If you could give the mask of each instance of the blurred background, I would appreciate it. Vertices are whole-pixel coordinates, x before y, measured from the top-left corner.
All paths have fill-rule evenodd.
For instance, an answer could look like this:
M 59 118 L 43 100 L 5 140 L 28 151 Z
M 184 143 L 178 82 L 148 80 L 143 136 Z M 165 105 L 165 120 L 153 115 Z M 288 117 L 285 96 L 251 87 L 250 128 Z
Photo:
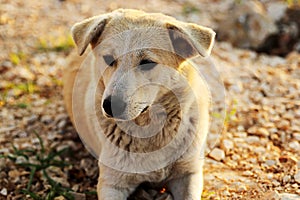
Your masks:
M 226 117 L 221 135 L 212 133 L 208 142 L 212 141 L 205 169 L 205 190 L 202 199 L 270 199 L 274 197 L 300 198 L 300 175 L 299 171 L 300 165 L 300 91 L 300 13 L 299 0 L 157 0 L 128 0 L 124 1 L 84 0 L 48 0 L 42 1 L 0 0 L 0 182 L 0 199 L 96 199 L 95 192 L 98 174 L 97 163 L 83 147 L 66 113 L 62 99 L 62 68 L 67 66 L 69 57 L 74 55 L 75 47 L 69 31 L 73 24 L 91 16 L 106 13 L 118 8 L 135 8 L 150 12 L 161 12 L 183 21 L 190 22 L 213 28 L 217 33 L 217 41 L 212 53 L 212 59 L 220 73 L 226 89 Z M 143 199 L 152 199 L 145 192 Z

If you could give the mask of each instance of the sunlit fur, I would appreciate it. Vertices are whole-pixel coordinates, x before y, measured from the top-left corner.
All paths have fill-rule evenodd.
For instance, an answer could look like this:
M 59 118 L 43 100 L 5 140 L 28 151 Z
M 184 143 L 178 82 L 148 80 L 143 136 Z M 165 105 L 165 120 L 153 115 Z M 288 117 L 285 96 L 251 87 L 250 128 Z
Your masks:
M 130 163 L 134 162 L 138 166 L 143 166 L 145 160 L 131 160 L 129 155 L 131 152 L 146 153 L 161 149 L 173 140 L 176 144 L 189 147 L 175 162 L 157 170 L 141 173 L 130 173 L 110 168 L 99 162 L 100 173 L 97 190 L 99 200 L 125 200 L 142 182 L 149 182 L 157 187 L 166 186 L 175 200 L 199 200 L 201 195 L 203 186 L 202 179 L 202 173 L 204 145 L 208 129 L 209 118 L 208 113 L 210 98 L 209 92 L 205 84 L 198 74 L 197 69 L 190 61 L 175 54 L 169 36 L 166 24 L 172 24 L 181 28 L 188 33 L 186 36 L 197 43 L 194 44 L 199 53 L 209 55 L 213 44 L 214 34 L 212 30 L 206 28 L 177 21 L 173 18 L 160 14 L 148 14 L 141 11 L 120 9 L 111 13 L 95 17 L 76 24 L 71 31 L 80 54 L 84 52 L 87 44 L 91 44 L 93 54 L 89 63 L 87 77 L 81 77 L 82 83 L 81 92 L 89 91 L 89 83 L 97 87 L 96 102 L 96 116 L 106 137 L 112 145 L 128 152 L 128 156 L 113 158 L 115 163 L 124 168 Z M 72 109 L 72 101 L 74 83 L 76 75 L 80 74 L 80 61 L 76 60 L 64 72 L 64 96 L 68 112 L 74 122 L 74 111 L 79 112 L 83 122 L 89 119 L 92 111 Z M 103 99 L 113 94 L 118 94 L 127 104 L 122 120 L 106 117 L 103 113 L 102 105 Z M 108 143 L 98 139 L 93 133 L 88 133 L 83 139 L 86 145 L 98 155 L 106 151 L 110 155 L 116 155 L 118 150 L 107 148 Z M 125 132 L 129 130 L 139 135 L 140 128 L 155 124 L 162 127 L 152 137 L 140 138 L 129 135 Z M 157 67 L 145 72 L 138 68 L 140 61 L 146 58 L 158 63 Z M 102 55 L 113 55 L 117 60 L 114 66 L 107 67 Z M 145 157 L 144 159 L 156 161 L 162 159 L 164 155 L 158 155 L 154 157 Z M 174 139 L 179 130 L 185 137 L 181 140 Z M 100 32 L 92 33 L 99 24 L 104 27 Z M 159 124 L 162 117 L 166 117 L 163 124 Z M 150 107 L 146 112 L 142 112 L 146 107 Z M 139 29 L 139 31 L 129 31 L 133 29 Z M 160 84 L 152 85 L 153 81 Z M 146 48 L 144 47 L 160 47 L 158 48 Z M 139 126 L 132 126 L 133 122 Z M 97 38 L 90 37 L 95 34 Z M 161 109 L 154 106 L 160 105 Z

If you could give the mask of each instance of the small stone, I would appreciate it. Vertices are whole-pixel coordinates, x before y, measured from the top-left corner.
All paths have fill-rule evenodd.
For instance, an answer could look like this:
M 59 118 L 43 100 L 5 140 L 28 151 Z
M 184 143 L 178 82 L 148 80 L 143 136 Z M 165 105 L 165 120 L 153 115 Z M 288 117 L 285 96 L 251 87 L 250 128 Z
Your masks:
M 245 130 L 244 126 L 240 125 L 237 127 L 237 130 L 240 132 L 245 131 Z
M 48 124 L 52 122 L 53 120 L 51 116 L 49 115 L 43 115 L 41 118 L 41 122 L 46 123 L 44 124 Z
M 274 181 L 273 179 L 272 184 L 276 187 L 281 185 L 280 182 L 279 182 L 275 180 Z
M 231 156 L 232 160 L 236 161 L 240 159 L 240 156 L 237 154 L 235 154 Z
M 300 184 L 300 169 L 297 173 L 297 174 L 294 175 L 294 178 L 297 183 Z
M 9 61 L 5 61 L 1 63 L 1 66 L 5 68 L 12 68 L 13 66 L 13 64 Z
M 70 184 L 69 183 L 65 178 L 61 177 L 51 177 L 53 180 L 60 184 L 64 187 L 70 187 Z
M 280 200 L 299 200 L 300 198 L 300 196 L 296 194 L 283 193 L 281 194 L 280 195 Z
M 266 128 L 259 128 L 257 131 L 258 135 L 266 137 L 268 137 L 270 134 Z
M 233 149 L 234 145 L 232 141 L 230 140 L 224 139 L 221 143 L 220 145 L 222 149 L 226 152 L 227 152 L 232 149 Z
M 54 200 L 65 200 L 67 199 L 63 196 L 57 196 L 59 197 L 55 197 Z
M 268 173 L 266 177 L 270 180 L 274 178 L 273 177 L 274 175 L 272 173 Z
M 290 182 L 291 178 L 291 176 L 289 175 L 285 175 L 282 180 L 285 185 L 287 183 Z
M 79 184 L 76 184 L 72 186 L 72 190 L 75 192 L 77 192 L 79 189 Z
M 21 164 L 27 162 L 26 158 L 22 156 L 18 156 L 16 159 L 15 163 L 17 164 Z
M 275 164 L 278 163 L 274 160 L 266 160 L 265 163 L 266 165 L 271 166 L 277 165 Z
M 63 129 L 66 125 L 67 124 L 66 120 L 61 120 L 58 124 L 57 126 L 59 129 Z
M 251 171 L 247 170 L 248 171 L 244 171 L 242 174 L 245 176 L 252 176 L 253 174 Z
M 48 86 L 52 86 L 53 84 L 53 83 L 50 77 L 45 76 L 42 76 L 38 77 L 38 78 L 36 82 L 38 86 L 42 86 L 43 87 Z
M 224 160 L 225 158 L 225 152 L 222 150 L 218 148 L 216 148 L 212 150 L 209 154 L 210 157 L 218 161 Z
M 260 146 L 256 148 L 253 148 L 253 152 L 254 152 L 258 154 L 260 154 L 266 152 L 266 149 L 264 147 Z
M 223 193 L 224 196 L 230 196 L 230 192 L 228 190 L 224 190 Z
M 24 118 L 24 124 L 27 125 L 33 124 L 33 123 L 37 121 L 38 117 L 37 115 L 32 115 L 29 117 Z
M 262 198 L 262 200 L 280 200 L 280 196 L 277 191 L 269 191 L 266 193 L 265 194 Z
M 68 118 L 68 115 L 63 113 L 61 114 L 56 115 L 55 120 L 56 123 L 62 120 L 64 120 Z
M 7 178 L 7 173 L 5 171 L 1 171 L 0 174 L 0 180 L 4 180 L 2 179 Z M 1 167 L 0 170 L 2 170 Z M 1 162 L 1 158 L 0 160 Z
M 246 142 L 250 144 L 259 143 L 260 139 L 258 136 L 249 136 L 246 138 Z
M 84 193 L 70 192 L 71 195 L 73 195 L 74 200 L 86 200 L 86 195 Z
M 295 151 L 300 151 L 300 145 L 298 141 L 293 141 L 289 143 L 289 147 Z
M 282 120 L 278 122 L 277 127 L 282 130 L 286 130 L 289 129 L 290 125 L 290 122 L 287 120 Z
M 3 188 L 0 192 L 1 195 L 6 196 L 7 196 L 8 193 L 6 188 Z
M 293 133 L 293 136 L 296 140 L 300 141 L 300 133 Z
M 33 73 L 26 68 L 22 67 L 23 68 L 18 68 L 18 71 L 17 72 L 19 76 L 27 80 L 34 80 L 35 76 Z
M 238 192 L 242 192 L 247 190 L 247 187 L 244 185 L 240 185 L 238 188 Z

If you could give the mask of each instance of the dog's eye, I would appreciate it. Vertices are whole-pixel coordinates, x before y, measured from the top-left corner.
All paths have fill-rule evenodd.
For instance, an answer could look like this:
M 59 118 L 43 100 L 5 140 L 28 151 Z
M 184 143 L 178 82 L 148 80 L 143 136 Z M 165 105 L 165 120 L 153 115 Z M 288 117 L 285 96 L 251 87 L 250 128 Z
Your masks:
M 143 59 L 142 61 L 141 59 L 139 66 L 141 70 L 146 71 L 153 69 L 157 64 L 157 63 L 148 59 Z
M 112 55 L 104 55 L 103 58 L 106 64 L 110 66 L 113 66 L 115 64 L 116 60 L 114 59 Z

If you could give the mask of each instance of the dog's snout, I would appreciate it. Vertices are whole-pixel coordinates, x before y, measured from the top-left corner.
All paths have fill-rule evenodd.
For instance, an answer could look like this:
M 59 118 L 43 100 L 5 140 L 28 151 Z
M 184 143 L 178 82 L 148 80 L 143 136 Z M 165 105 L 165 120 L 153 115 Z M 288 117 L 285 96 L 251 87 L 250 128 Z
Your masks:
M 112 96 L 110 95 L 103 101 L 103 105 L 102 105 L 105 112 L 108 116 L 113 117 L 117 117 L 122 115 L 125 110 L 126 106 L 126 104 L 120 97 L 116 96 Z

